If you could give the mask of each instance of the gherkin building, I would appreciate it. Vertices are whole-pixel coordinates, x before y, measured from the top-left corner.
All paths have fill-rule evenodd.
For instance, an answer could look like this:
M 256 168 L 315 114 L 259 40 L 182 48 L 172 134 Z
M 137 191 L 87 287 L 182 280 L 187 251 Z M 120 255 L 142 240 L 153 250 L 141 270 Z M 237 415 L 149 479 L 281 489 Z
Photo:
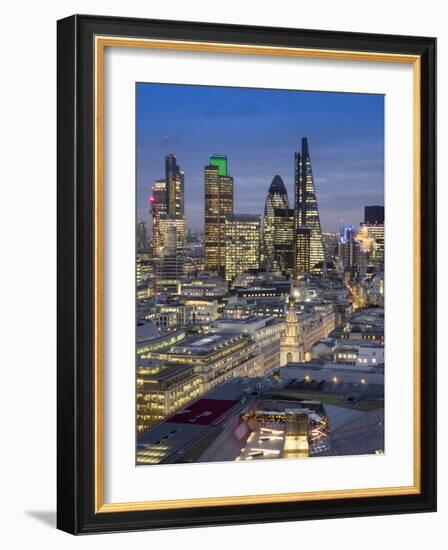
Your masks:
M 270 185 L 267 196 L 265 206 L 263 222 L 263 254 L 265 267 L 272 269 L 279 269 L 283 271 L 291 271 L 293 264 L 293 244 L 294 222 L 293 211 L 290 209 L 286 187 L 281 177 L 277 174 L 273 179 Z

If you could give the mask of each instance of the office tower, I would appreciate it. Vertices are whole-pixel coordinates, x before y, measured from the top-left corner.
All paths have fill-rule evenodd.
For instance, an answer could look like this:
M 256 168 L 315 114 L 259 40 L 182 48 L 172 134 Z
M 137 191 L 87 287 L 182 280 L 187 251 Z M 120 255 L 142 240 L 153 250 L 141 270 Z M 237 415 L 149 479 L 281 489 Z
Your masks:
M 299 273 L 304 272 L 310 272 L 310 253 L 311 231 L 309 228 L 302 226 L 297 226 L 295 233 L 295 272 L 296 278 Z
M 160 217 L 168 214 L 166 184 L 165 180 L 162 179 L 155 182 L 152 188 L 152 194 L 149 199 L 151 207 L 152 225 L 152 247 L 153 257 L 157 258 L 160 252 L 161 244 L 159 223 Z
M 231 281 L 238 275 L 252 269 L 258 269 L 260 266 L 260 216 L 256 215 L 243 214 L 227 215 L 225 222 L 225 238 L 226 242 L 225 255 L 225 277 L 227 281 Z
M 296 310 L 295 288 L 291 284 L 291 290 L 288 298 L 287 307 L 285 332 L 281 340 L 280 347 L 280 367 L 292 362 L 299 362 L 303 361 L 304 353 L 303 339 L 300 327 L 298 322 L 298 318 Z
M 277 174 L 271 182 L 266 199 L 263 220 L 263 250 L 262 250 L 265 266 L 269 269 L 279 269 L 280 267 L 275 249 L 275 243 L 282 248 L 285 244 L 286 235 L 285 234 L 285 225 L 288 226 L 290 212 L 287 192 L 282 178 Z M 292 248 L 292 243 L 293 239 L 291 239 L 291 246 L 288 248 Z
M 364 219 L 364 223 L 369 224 L 384 224 L 384 206 L 376 205 L 374 206 L 365 206 L 364 210 L 365 212 Z
M 165 214 L 160 216 L 158 223 L 159 225 L 160 245 L 157 258 L 156 267 L 156 287 L 158 292 L 168 291 L 171 292 L 176 292 L 178 283 L 184 275 L 184 271 L 186 240 L 186 224 L 185 217 L 180 215 L 169 215 Z
M 384 271 L 384 246 L 385 242 L 384 229 L 384 206 L 365 206 L 365 220 L 360 225 L 359 233 L 357 237 L 363 244 L 363 248 L 368 254 L 368 269 L 376 271 Z
M 354 226 L 342 226 L 340 229 L 341 236 L 340 237 L 338 254 L 341 268 L 339 270 L 352 279 L 361 278 L 366 275 L 368 253 L 365 249 L 363 242 L 359 238 L 359 233 Z
M 205 270 L 217 273 L 224 278 L 225 272 L 225 221 L 227 216 L 233 214 L 233 178 L 228 175 L 227 164 L 227 157 L 215 155 L 209 158 L 209 163 L 204 170 L 204 192 L 205 198 L 204 202 L 205 212 L 204 236 Z
M 166 190 L 167 212 L 172 215 L 184 215 L 184 172 L 182 172 L 177 164 L 177 158 L 172 154 L 168 154 L 165 159 L 165 172 Z
M 294 269 L 294 209 L 274 209 L 274 260 L 275 268 L 287 273 L 292 274 Z
M 144 252 L 148 250 L 148 240 L 146 223 L 144 221 L 138 220 L 136 226 L 136 251 L 139 253 Z
M 320 221 L 314 182 L 307 138 L 302 138 L 302 147 L 301 152 L 295 153 L 295 191 L 296 229 L 302 226 L 310 229 L 310 268 L 311 270 L 320 262 L 324 262 L 324 252 Z

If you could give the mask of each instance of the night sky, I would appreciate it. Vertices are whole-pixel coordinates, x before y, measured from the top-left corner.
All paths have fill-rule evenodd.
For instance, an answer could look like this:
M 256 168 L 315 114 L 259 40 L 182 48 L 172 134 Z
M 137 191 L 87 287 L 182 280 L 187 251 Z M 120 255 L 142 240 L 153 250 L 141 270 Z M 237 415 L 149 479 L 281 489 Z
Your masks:
M 204 190 L 203 171 L 211 154 L 224 154 L 228 156 L 230 175 L 234 177 L 234 213 L 262 214 L 267 191 L 274 175 L 280 174 L 286 185 L 291 208 L 293 205 L 293 186 L 294 152 L 299 150 L 301 136 L 308 137 L 311 159 L 322 228 L 325 232 L 336 230 L 340 224 L 357 224 L 363 220 L 364 205 L 384 204 L 384 97 L 380 95 L 252 89 L 139 83 L 136 90 L 137 162 L 137 217 L 149 223 L 148 198 L 153 182 L 164 177 L 164 160 L 166 154 L 173 153 L 185 175 L 185 202 L 188 227 L 203 230 L 203 196 Z

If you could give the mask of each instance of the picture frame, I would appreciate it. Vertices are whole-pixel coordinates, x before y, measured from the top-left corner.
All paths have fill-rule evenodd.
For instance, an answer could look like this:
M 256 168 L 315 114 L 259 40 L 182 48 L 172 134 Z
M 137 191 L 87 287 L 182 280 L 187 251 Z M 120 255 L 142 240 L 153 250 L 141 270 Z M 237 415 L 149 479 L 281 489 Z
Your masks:
M 436 62 L 436 42 L 434 38 L 202 23 L 75 15 L 58 21 L 58 109 L 58 167 L 58 390 L 57 527 L 73 534 L 332 518 L 436 511 Z M 150 489 L 144 501 L 105 502 L 105 464 L 107 450 L 104 441 L 105 407 L 104 311 L 105 241 L 104 232 L 106 213 L 104 156 L 105 140 L 104 74 L 105 52 L 110 47 L 134 49 L 262 56 L 280 60 L 286 57 L 344 62 L 406 64 L 413 68 L 413 251 L 413 328 L 413 398 L 411 415 L 413 419 L 413 483 L 407 486 L 328 490 L 203 498 L 153 500 Z

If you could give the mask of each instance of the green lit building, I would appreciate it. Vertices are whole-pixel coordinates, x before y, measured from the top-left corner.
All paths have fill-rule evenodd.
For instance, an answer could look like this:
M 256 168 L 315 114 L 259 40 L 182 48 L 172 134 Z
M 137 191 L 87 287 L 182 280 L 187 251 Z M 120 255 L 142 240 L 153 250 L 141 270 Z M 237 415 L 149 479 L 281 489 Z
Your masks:
M 233 214 L 233 178 L 228 175 L 227 157 L 215 155 L 209 158 L 209 164 L 204 168 L 205 220 L 204 228 L 205 232 L 205 240 L 204 244 L 205 250 L 205 269 L 224 277 L 225 273 L 225 223 L 226 217 Z

